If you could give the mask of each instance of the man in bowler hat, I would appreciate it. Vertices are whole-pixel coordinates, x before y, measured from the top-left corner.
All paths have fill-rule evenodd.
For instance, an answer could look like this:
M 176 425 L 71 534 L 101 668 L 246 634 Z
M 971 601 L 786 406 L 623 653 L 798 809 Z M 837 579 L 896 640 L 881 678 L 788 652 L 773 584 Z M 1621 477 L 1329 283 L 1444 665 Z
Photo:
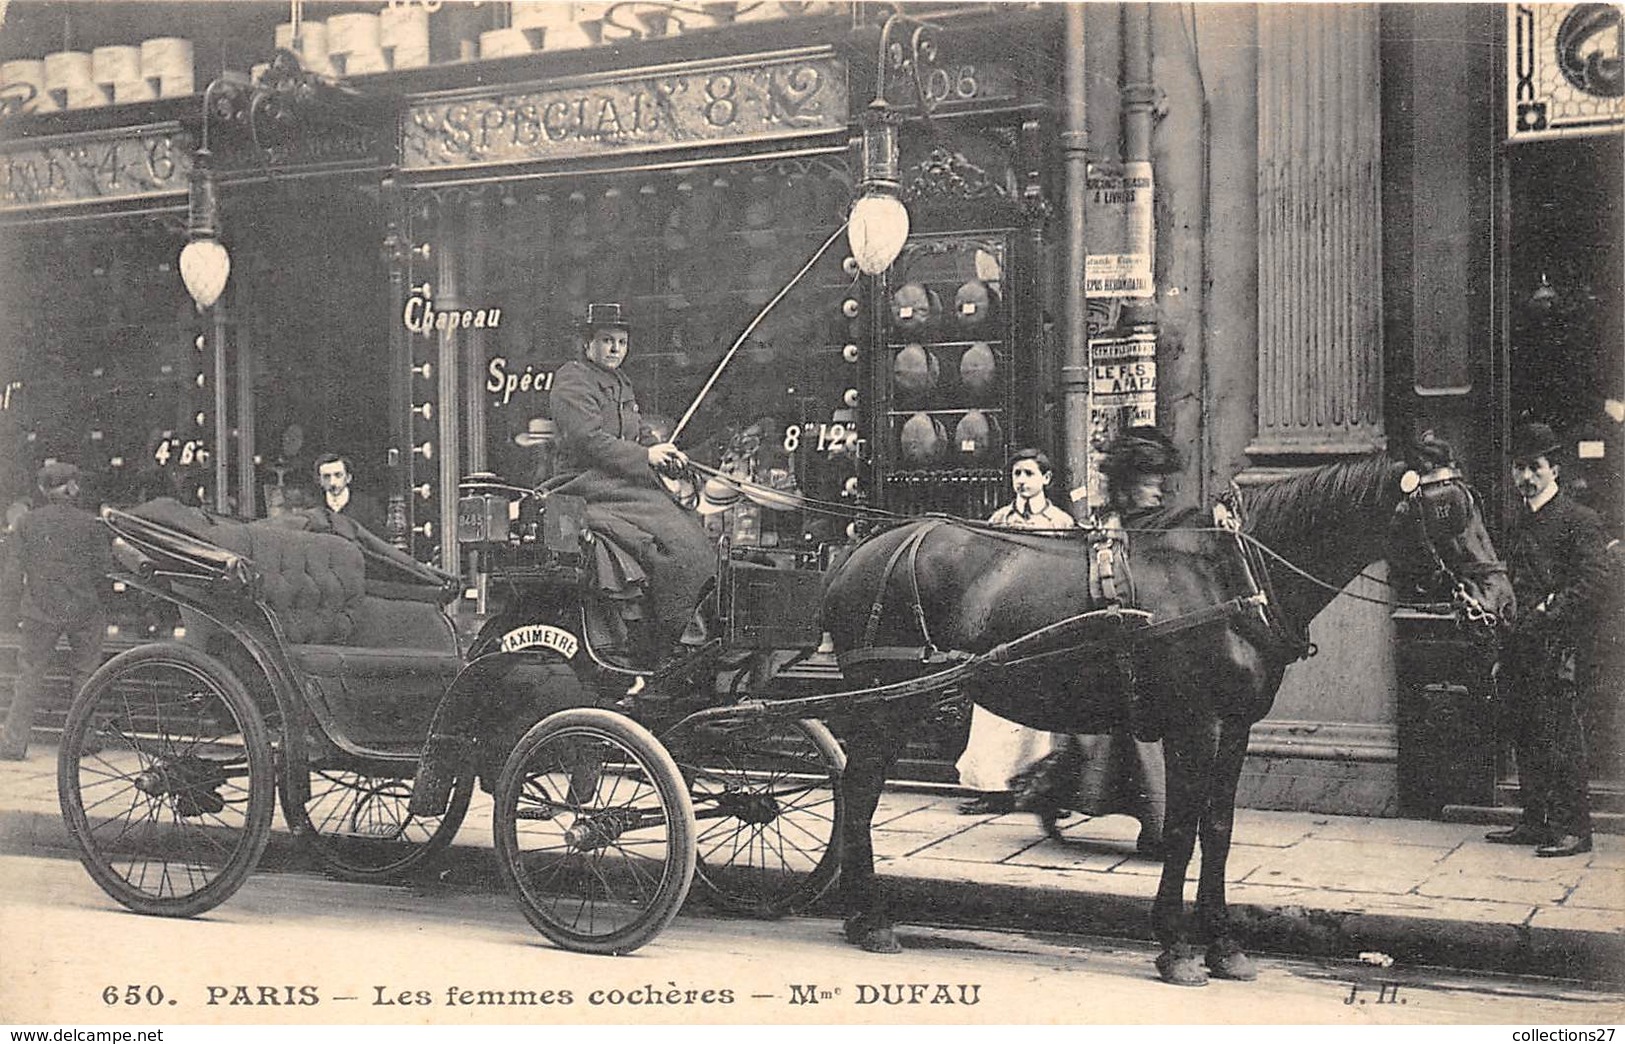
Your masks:
M 73 693 L 78 691 L 100 664 L 105 621 L 101 598 L 113 566 L 107 532 L 98 519 L 73 505 L 80 492 L 78 469 L 71 464 L 52 462 L 40 469 L 37 484 L 45 502 L 22 517 L 8 543 L 4 574 L 0 581 L 0 619 L 9 626 L 21 620 L 17 680 L 0 741 L 0 759 L 25 759 L 35 710 L 51 655 L 61 635 L 67 635 L 71 652 L 69 667 Z
M 1522 814 L 1517 826 L 1485 835 L 1491 843 L 1534 846 L 1537 857 L 1564 857 L 1592 851 L 1592 827 L 1588 803 L 1586 752 L 1579 680 L 1589 648 L 1598 600 L 1607 574 L 1604 533 L 1599 517 L 1559 488 L 1561 443 L 1545 423 L 1525 423 L 1512 433 L 1511 478 L 1522 500 L 1509 534 L 1508 567 L 1519 611 L 1496 672 L 1517 764 Z

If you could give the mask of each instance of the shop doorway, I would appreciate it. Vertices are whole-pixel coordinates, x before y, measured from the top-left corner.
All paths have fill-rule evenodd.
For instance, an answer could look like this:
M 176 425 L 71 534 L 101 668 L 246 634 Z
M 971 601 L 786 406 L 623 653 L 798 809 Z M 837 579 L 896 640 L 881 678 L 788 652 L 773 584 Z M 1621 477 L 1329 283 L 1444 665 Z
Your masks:
M 326 451 L 343 454 L 352 461 L 355 488 L 381 501 L 388 496 L 387 448 L 390 442 L 388 323 L 383 296 L 386 281 L 380 251 L 382 233 L 376 191 L 366 185 L 288 181 L 230 189 L 226 225 L 233 250 L 235 383 L 248 385 L 247 394 L 235 388 L 238 427 L 249 448 L 236 488 L 247 514 L 265 516 L 283 508 L 316 504 L 318 493 L 313 477 L 313 462 Z
M 1561 486 L 1600 513 L 1612 539 L 1625 533 L 1625 482 L 1622 478 L 1622 434 L 1625 430 L 1625 186 L 1625 137 L 1617 134 L 1518 145 L 1509 149 L 1508 404 L 1512 423 L 1527 419 L 1548 422 L 1564 441 L 1566 459 L 1559 477 Z M 1589 680 L 1589 765 L 1597 789 L 1625 797 L 1625 601 L 1614 590 L 1597 628 L 1597 653 Z

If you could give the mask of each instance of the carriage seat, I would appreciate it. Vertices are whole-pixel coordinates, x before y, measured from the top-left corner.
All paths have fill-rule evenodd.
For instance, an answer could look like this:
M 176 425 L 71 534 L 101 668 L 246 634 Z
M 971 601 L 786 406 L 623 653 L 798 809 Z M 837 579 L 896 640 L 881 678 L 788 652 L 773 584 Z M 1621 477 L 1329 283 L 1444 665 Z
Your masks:
M 304 533 L 265 523 L 250 523 L 219 517 L 169 498 L 161 498 L 133 508 L 130 513 L 248 558 L 258 579 L 258 596 L 274 613 L 289 643 L 349 643 L 356 630 L 362 600 L 366 597 L 365 566 L 360 547 L 341 538 Z
M 397 568 L 384 581 L 368 576 L 368 559 L 357 542 L 331 533 L 309 532 L 272 519 L 247 522 L 221 518 L 166 498 L 134 508 L 133 514 L 248 557 L 259 578 L 259 594 L 285 632 L 288 657 L 353 737 L 372 744 L 420 743 L 430 714 L 461 667 L 458 641 L 451 621 L 441 609 L 437 585 L 401 582 Z M 234 644 L 210 620 L 183 609 L 187 642 L 217 653 Z

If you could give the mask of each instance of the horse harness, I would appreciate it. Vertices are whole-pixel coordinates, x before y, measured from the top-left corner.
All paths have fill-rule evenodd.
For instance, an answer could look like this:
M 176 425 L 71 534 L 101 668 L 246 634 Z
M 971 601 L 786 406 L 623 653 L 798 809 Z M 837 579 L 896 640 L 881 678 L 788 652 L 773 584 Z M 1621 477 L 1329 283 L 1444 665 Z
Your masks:
M 1466 529 L 1475 501 L 1475 495 L 1459 471 L 1452 467 L 1442 467 L 1423 475 L 1408 471 L 1401 479 L 1401 489 L 1406 495 L 1396 509 L 1396 515 L 1415 520 L 1421 544 L 1431 561 L 1434 579 L 1442 578 L 1451 585 L 1453 603 L 1460 607 L 1467 621 L 1494 628 L 1499 622 L 1495 613 L 1485 608 L 1468 590 L 1465 581 L 1508 571 L 1506 564 L 1500 560 L 1462 563 L 1453 568 L 1444 559 L 1437 547 L 1430 521 L 1442 524 L 1448 539 L 1455 539 Z
M 948 522 L 949 518 L 930 518 L 892 551 L 878 579 L 860 643 L 838 657 L 843 672 L 860 665 L 881 662 L 901 662 L 948 668 L 919 681 L 935 681 L 945 699 L 957 696 L 948 686 L 977 669 L 1006 668 L 1097 649 L 1110 650 L 1116 671 L 1130 700 L 1130 722 L 1137 736 L 1148 740 L 1161 737 L 1158 710 L 1148 704 L 1137 681 L 1134 665 L 1134 647 L 1148 641 L 1246 616 L 1269 618 L 1272 599 L 1256 578 L 1269 575 L 1266 570 L 1245 567 L 1251 590 L 1247 593 L 1198 610 L 1158 620 L 1153 614 L 1124 602 L 1133 600 L 1133 584 L 1127 568 L 1126 533 L 1120 526 L 1104 525 L 1090 542 L 1089 587 L 1096 607 L 1067 617 L 979 654 L 941 649 L 931 635 L 920 592 L 917 557 L 926 538 Z M 875 645 L 889 590 L 899 568 L 905 569 L 910 610 L 922 641 L 917 645 Z M 918 694 L 917 689 L 904 683 L 883 690 L 899 689 L 888 698 Z M 865 696 L 862 692 L 842 696 Z

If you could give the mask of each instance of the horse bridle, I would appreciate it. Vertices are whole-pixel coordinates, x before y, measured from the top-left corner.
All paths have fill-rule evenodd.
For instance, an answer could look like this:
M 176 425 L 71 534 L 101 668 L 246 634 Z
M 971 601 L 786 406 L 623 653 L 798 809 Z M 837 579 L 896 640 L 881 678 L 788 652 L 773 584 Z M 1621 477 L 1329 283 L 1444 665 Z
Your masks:
M 1448 539 L 1454 541 L 1464 532 L 1478 500 L 1471 487 L 1458 470 L 1452 467 L 1443 467 L 1422 475 L 1410 470 L 1401 477 L 1400 487 L 1405 496 L 1396 509 L 1396 514 L 1414 520 L 1421 545 L 1432 562 L 1432 580 L 1436 585 L 1441 579 L 1451 587 L 1453 604 L 1460 610 L 1468 623 L 1477 623 L 1493 630 L 1500 622 L 1497 614 L 1483 606 L 1469 591 L 1466 581 L 1508 571 L 1505 563 L 1499 560 L 1449 564 L 1438 549 L 1432 522 L 1448 526 Z

